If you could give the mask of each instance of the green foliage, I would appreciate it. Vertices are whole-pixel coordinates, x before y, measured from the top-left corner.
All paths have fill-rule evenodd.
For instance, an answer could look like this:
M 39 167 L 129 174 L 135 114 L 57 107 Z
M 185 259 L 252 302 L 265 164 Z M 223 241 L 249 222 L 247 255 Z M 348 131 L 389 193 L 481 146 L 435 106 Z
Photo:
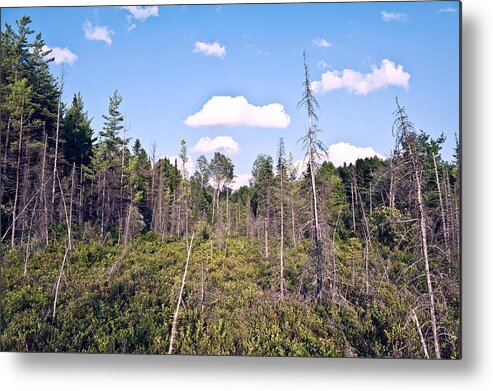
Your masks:
M 285 252 L 288 299 L 283 304 L 272 299 L 276 288 L 269 285 L 276 266 L 259 257 L 258 243 L 238 238 L 228 240 L 228 256 L 212 241 L 198 239 L 193 249 L 185 290 L 184 305 L 179 317 L 175 353 L 185 354 L 340 357 L 345 356 L 376 357 L 420 357 L 420 347 L 413 324 L 407 320 L 411 294 L 397 294 L 397 286 L 387 282 L 381 286 L 377 299 L 358 307 L 345 303 L 307 304 L 297 298 L 298 281 L 307 265 L 307 242 Z M 131 250 L 124 254 L 121 247 L 96 242 L 78 243 L 69 256 L 68 267 L 63 277 L 56 319 L 52 320 L 53 288 L 63 253 L 63 241 L 32 255 L 27 280 L 22 278 L 24 257 L 17 251 L 7 251 L 3 263 L 2 284 L 3 288 L 1 349 L 9 351 L 54 351 L 75 352 L 166 353 L 168 346 L 172 320 L 186 255 L 186 244 L 180 240 L 164 243 L 154 232 L 136 237 Z M 342 275 L 351 271 L 344 268 L 352 258 L 359 262 L 361 243 L 352 238 L 347 245 L 340 246 L 339 259 Z M 199 300 L 202 276 L 205 282 L 205 299 L 203 308 Z
M 91 122 L 86 111 L 84 111 L 84 105 L 80 93 L 74 95 L 71 106 L 67 111 L 62 131 L 64 155 L 66 160 L 70 165 L 73 163 L 81 164 L 87 166 L 90 162 L 90 158 L 92 150 L 93 141 L 93 131 L 91 127 Z

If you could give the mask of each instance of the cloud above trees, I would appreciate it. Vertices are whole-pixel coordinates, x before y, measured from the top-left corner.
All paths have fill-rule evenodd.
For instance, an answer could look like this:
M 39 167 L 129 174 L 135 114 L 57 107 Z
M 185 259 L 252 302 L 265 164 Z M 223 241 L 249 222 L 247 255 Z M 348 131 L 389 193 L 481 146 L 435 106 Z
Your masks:
M 256 106 L 248 102 L 244 96 L 239 96 L 235 97 L 229 96 L 214 96 L 196 113 L 188 117 L 183 123 L 191 127 L 245 127 L 276 128 L 281 129 L 287 127 L 291 121 L 290 117 L 285 111 L 284 106 L 278 103 L 273 103 L 262 106 Z
M 377 152 L 371 147 L 358 147 L 346 142 L 340 142 L 335 144 L 330 145 L 328 149 L 328 160 L 332 163 L 337 167 L 341 166 L 345 163 L 348 164 L 355 163 L 357 159 L 361 159 L 375 157 L 375 156 L 382 159 L 385 159 L 385 157 Z
M 244 174 L 240 174 L 236 175 L 230 187 L 234 190 L 236 190 L 243 186 L 249 186 L 252 175 L 251 173 L 242 173 Z
M 321 80 L 312 82 L 312 88 L 314 92 L 322 94 L 338 90 L 344 90 L 350 94 L 359 95 L 366 95 L 372 92 L 392 86 L 400 87 L 405 89 L 409 89 L 409 82 L 411 75 L 405 71 L 402 65 L 398 65 L 394 62 L 388 59 L 383 59 L 379 68 L 374 65 L 371 72 L 364 74 L 358 71 L 349 69 L 328 71 L 322 74 Z
M 47 58 L 53 58 L 55 64 L 60 64 L 67 63 L 71 65 L 78 59 L 78 56 L 74 53 L 67 47 L 63 48 L 59 47 L 51 47 L 44 45 L 42 49 L 45 51 L 51 51 L 47 56 Z
M 359 147 L 346 142 L 341 142 L 330 145 L 327 149 L 327 160 L 332 163 L 336 168 L 344 165 L 354 163 L 359 159 L 377 157 L 381 159 L 385 159 L 385 156 L 377 152 L 371 147 Z M 308 162 L 306 158 L 295 161 L 293 164 L 296 169 L 297 176 L 299 177 L 306 171 Z
M 220 152 L 231 155 L 235 155 L 239 152 L 240 148 L 239 144 L 230 136 L 219 136 L 212 139 L 209 137 L 201 137 L 199 140 L 191 150 L 192 153 L 202 153 L 207 154 L 216 152 Z

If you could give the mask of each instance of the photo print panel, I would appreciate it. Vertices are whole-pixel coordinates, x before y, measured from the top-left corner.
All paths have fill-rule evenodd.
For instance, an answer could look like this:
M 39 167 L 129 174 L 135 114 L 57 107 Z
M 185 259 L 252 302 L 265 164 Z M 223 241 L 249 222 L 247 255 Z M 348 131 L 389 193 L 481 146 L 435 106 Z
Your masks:
M 142 354 L 437 359 L 461 359 L 460 49 L 461 3 L 456 1 L 253 4 L 19 7 L 1 8 L 1 136 L 0 141 L 1 350 L 11 352 L 66 352 Z

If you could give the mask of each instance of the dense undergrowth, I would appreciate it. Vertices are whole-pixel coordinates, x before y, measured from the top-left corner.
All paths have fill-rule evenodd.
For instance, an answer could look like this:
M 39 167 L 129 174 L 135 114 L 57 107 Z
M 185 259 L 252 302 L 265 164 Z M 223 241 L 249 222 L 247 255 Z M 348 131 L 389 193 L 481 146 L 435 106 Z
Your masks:
M 422 357 L 418 336 L 408 314 L 411 297 L 391 283 L 381 281 L 370 298 L 352 286 L 340 287 L 341 293 L 321 304 L 314 303 L 302 293 L 312 282 L 302 276 L 310 267 L 310 259 L 306 255 L 308 243 L 302 243 L 286 253 L 287 294 L 282 303 L 276 293 L 277 263 L 261 257 L 258 243 L 239 237 L 220 244 L 204 239 L 194 241 L 174 350 L 178 354 L 348 357 Z M 55 320 L 53 316 L 54 289 L 64 252 L 64 241 L 55 242 L 33 253 L 27 263 L 27 274 L 24 278 L 25 256 L 20 251 L 7 251 L 2 261 L 2 328 L 1 337 L 2 351 L 23 351 L 135 353 L 165 354 L 168 350 L 171 326 L 186 258 L 186 243 L 182 240 L 170 240 L 163 243 L 157 235 L 150 233 L 137 238 L 129 250 L 115 244 L 94 242 L 76 244 L 70 254 L 62 277 Z M 361 269 L 347 270 L 347 258 L 351 258 L 351 249 L 346 247 L 338 260 L 343 282 L 345 272 L 349 278 L 361 273 Z M 450 358 L 457 354 L 456 345 L 448 348 Z M 350 243 L 356 248 L 362 245 L 353 239 Z

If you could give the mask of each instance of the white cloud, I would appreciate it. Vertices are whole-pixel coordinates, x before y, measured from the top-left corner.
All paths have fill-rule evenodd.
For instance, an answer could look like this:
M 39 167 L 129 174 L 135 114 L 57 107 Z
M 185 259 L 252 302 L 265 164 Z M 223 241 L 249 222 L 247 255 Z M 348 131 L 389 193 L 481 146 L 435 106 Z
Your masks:
M 129 31 L 129 32 L 136 28 L 136 23 L 133 23 L 133 20 L 131 15 L 127 15 L 126 20 L 127 18 L 127 31 Z
M 371 147 L 358 147 L 348 143 L 344 142 L 339 142 L 339 143 L 330 145 L 328 149 L 328 160 L 334 164 L 337 167 L 341 166 L 345 163 L 349 164 L 351 163 L 355 163 L 357 159 L 362 159 L 376 156 L 382 159 L 385 159 L 385 157 L 377 152 Z
M 123 6 L 125 7 L 121 7 L 121 8 L 130 12 L 133 17 L 134 18 L 139 21 L 144 21 L 146 20 L 150 17 L 157 17 L 159 14 L 159 10 L 157 6 Z
M 402 65 L 396 65 L 396 63 L 388 59 L 384 59 L 380 67 L 372 66 L 372 72 L 365 74 L 349 69 L 345 69 L 341 72 L 336 70 L 332 71 L 328 71 L 323 74 L 321 80 L 312 82 L 312 87 L 315 93 L 327 93 L 336 90 L 344 90 L 351 94 L 360 95 L 366 95 L 371 92 L 391 86 L 401 87 L 408 90 L 411 76 L 409 73 L 405 72 Z
M 382 19 L 386 22 L 405 22 L 409 19 L 408 18 L 407 14 L 403 13 L 391 12 L 382 11 L 381 13 Z
M 193 52 L 196 53 L 202 54 L 206 56 L 210 56 L 219 58 L 223 59 L 226 53 L 226 48 L 219 43 L 220 42 L 209 43 L 201 41 L 196 41 L 195 43 Z
M 332 46 L 333 44 L 325 39 L 321 38 L 317 38 L 312 41 L 312 44 L 318 47 L 323 48 L 328 48 Z
M 442 8 L 438 11 L 441 13 L 453 13 L 457 12 L 457 9 L 455 8 L 450 7 L 446 8 Z
M 250 181 L 252 177 L 251 173 L 246 173 L 242 174 L 239 174 L 235 176 L 234 180 L 231 185 L 232 190 L 238 190 L 240 187 L 245 186 L 249 186 Z
M 85 38 L 89 40 L 101 41 L 105 43 L 110 46 L 112 42 L 112 35 L 114 35 L 114 32 L 110 30 L 108 26 L 93 26 L 90 21 L 86 21 L 83 26 L 83 29 L 85 34 Z
M 45 45 L 41 48 L 45 51 L 51 50 L 51 53 L 46 56 L 49 58 L 54 58 L 54 63 L 57 64 L 67 63 L 71 65 L 78 59 L 78 56 L 71 51 L 71 50 L 66 47 L 65 48 L 55 47 L 52 48 Z
M 358 147 L 346 142 L 341 142 L 330 145 L 327 150 L 328 158 L 327 160 L 331 162 L 335 167 L 341 167 L 344 163 L 348 164 L 355 163 L 357 159 L 361 159 L 375 157 L 375 156 L 381 159 L 385 159 L 385 156 L 377 152 L 371 147 Z M 308 159 L 306 158 L 295 161 L 293 165 L 296 167 L 296 175 L 299 179 L 307 169 Z
M 303 158 L 305 159 L 296 160 L 293 164 L 296 174 L 296 178 L 300 178 L 306 170 L 308 165 L 307 158 Z
M 277 103 L 273 103 L 262 106 L 256 106 L 249 103 L 245 97 L 241 96 L 234 97 L 228 96 L 214 96 L 203 106 L 201 110 L 187 118 L 184 122 L 187 125 L 193 127 L 214 127 L 218 126 L 227 127 L 242 126 L 268 128 L 286 128 L 290 122 L 290 117 L 284 110 L 284 106 Z
M 239 144 L 230 136 L 218 136 L 213 139 L 206 137 L 201 137 L 194 147 L 191 150 L 192 153 L 205 153 L 222 152 L 226 154 L 234 155 L 238 153 L 240 149 Z
M 326 69 L 329 68 L 329 64 L 326 61 L 322 60 L 318 62 L 317 67 L 322 69 Z

